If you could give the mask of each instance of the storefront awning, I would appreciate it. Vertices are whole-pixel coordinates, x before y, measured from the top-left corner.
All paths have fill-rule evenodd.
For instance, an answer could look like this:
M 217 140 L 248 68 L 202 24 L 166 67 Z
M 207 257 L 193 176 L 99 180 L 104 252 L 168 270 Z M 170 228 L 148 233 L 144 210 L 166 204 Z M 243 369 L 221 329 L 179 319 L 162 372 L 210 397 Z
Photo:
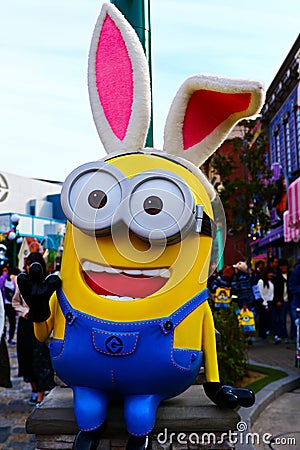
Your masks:
M 273 229 L 265 236 L 259 241 L 258 246 L 259 248 L 268 246 L 274 242 L 278 240 L 283 239 L 284 235 L 283 229 L 283 225 L 281 225 Z
M 299 176 L 293 183 L 292 182 L 288 188 L 288 197 L 289 215 L 288 219 L 289 225 L 293 227 L 298 226 L 300 226 L 300 178 Z
M 291 241 L 298 242 L 300 239 L 300 229 L 295 226 L 291 226 L 289 222 L 290 220 L 290 211 L 285 211 L 283 216 L 284 226 L 284 241 L 287 242 L 293 242 Z

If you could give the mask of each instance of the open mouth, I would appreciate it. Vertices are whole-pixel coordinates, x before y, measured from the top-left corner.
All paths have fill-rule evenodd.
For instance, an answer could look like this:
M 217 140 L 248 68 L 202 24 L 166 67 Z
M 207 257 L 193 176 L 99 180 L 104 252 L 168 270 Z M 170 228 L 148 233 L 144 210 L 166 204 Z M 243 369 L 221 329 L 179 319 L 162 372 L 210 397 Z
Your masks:
M 167 282 L 171 274 L 169 268 L 149 269 L 131 269 L 119 268 L 108 266 L 99 265 L 90 261 L 84 261 L 82 264 L 82 269 L 85 282 L 95 293 L 103 297 L 118 301 L 125 301 L 138 300 L 149 296 L 160 290 Z

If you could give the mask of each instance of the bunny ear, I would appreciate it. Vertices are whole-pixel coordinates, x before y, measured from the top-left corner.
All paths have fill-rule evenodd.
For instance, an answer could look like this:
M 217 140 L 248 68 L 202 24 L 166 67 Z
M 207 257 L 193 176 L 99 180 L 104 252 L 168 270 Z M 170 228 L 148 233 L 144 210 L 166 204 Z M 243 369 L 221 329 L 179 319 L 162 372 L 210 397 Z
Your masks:
M 141 44 L 135 32 L 117 8 L 111 4 L 104 3 L 93 34 L 90 50 L 88 69 L 88 80 L 90 99 L 94 120 L 101 140 L 107 152 L 124 152 L 141 149 L 144 145 L 149 125 L 151 111 L 150 82 L 147 61 Z
M 225 140 L 233 126 L 241 119 L 250 117 L 258 113 L 263 103 L 263 86 L 258 82 L 253 81 L 232 79 L 206 75 L 196 75 L 187 79 L 180 88 L 173 101 L 166 122 L 164 134 L 164 149 L 167 153 L 177 155 L 192 162 L 197 166 L 201 165 L 221 144 Z

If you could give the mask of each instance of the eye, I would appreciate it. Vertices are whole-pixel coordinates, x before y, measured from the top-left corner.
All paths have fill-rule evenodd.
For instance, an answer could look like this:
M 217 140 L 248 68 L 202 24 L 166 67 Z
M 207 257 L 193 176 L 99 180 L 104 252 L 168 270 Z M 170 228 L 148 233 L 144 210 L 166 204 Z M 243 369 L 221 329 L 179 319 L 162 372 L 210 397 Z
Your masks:
M 95 190 L 91 192 L 88 197 L 88 202 L 92 208 L 99 209 L 103 208 L 106 205 L 107 201 L 107 197 L 106 193 L 101 190 Z
M 184 206 L 184 198 L 180 189 L 174 183 L 164 179 L 153 179 L 140 183 L 133 192 L 130 201 L 130 210 L 135 221 L 144 228 L 153 229 L 166 229 L 173 225 L 181 216 Z
M 170 179 L 165 176 L 156 175 L 148 172 L 136 177 L 139 180 L 138 184 L 134 179 L 132 181 L 136 183 L 132 191 L 129 201 L 129 207 L 131 218 L 129 225 L 131 230 L 141 237 L 155 239 L 159 239 L 162 234 L 168 239 L 179 233 L 191 222 L 193 205 L 193 197 L 187 185 L 181 179 L 173 178 L 170 174 Z
M 160 213 L 162 211 L 163 207 L 163 204 L 162 199 L 156 196 L 149 196 L 144 202 L 143 207 L 146 213 L 150 215 L 156 215 Z
M 113 166 L 106 163 L 89 163 L 76 169 L 69 176 L 64 184 L 62 192 L 62 207 L 68 219 L 76 226 L 81 229 L 89 231 L 105 231 L 109 229 L 111 225 L 111 219 L 114 213 L 121 202 L 124 176 L 118 169 Z
M 102 221 L 113 214 L 115 208 L 117 207 L 121 200 L 121 190 L 118 181 L 111 174 L 100 171 L 93 171 L 85 174 L 76 180 L 69 194 L 70 202 L 72 208 L 76 215 L 85 220 L 98 222 L 99 220 Z

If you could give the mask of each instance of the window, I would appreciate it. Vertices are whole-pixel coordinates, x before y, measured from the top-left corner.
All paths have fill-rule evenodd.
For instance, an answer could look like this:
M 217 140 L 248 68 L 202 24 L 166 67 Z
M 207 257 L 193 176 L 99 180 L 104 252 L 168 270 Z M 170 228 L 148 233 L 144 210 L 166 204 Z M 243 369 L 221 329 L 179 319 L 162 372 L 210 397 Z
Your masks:
M 294 126 L 295 142 L 295 146 L 296 164 L 296 169 L 300 169 L 300 114 L 298 105 L 295 103 L 293 106 L 293 114 Z
M 284 138 L 284 146 L 285 160 L 286 172 L 288 176 L 291 174 L 292 170 L 292 166 L 291 145 L 290 127 L 289 118 L 289 113 L 285 113 L 283 118 Z
M 280 129 L 279 125 L 276 125 L 274 131 L 274 154 L 275 158 L 274 162 L 278 162 L 280 165 L 281 161 L 280 142 Z

